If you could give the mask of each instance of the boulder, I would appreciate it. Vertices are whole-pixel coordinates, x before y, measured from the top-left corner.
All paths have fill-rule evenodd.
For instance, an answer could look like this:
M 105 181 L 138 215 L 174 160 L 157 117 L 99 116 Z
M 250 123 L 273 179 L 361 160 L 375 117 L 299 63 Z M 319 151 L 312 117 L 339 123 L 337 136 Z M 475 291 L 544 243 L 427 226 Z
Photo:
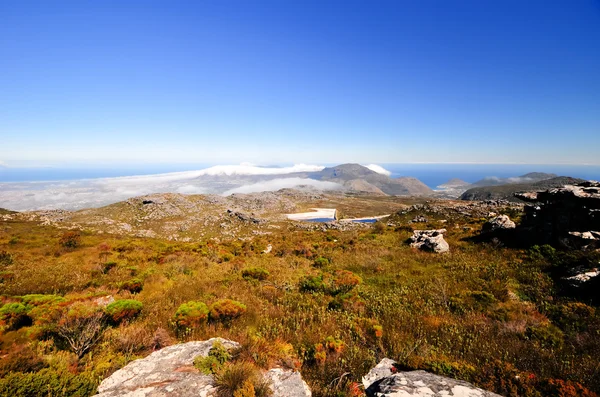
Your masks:
M 474 397 L 500 397 L 500 395 L 486 391 L 466 382 L 432 374 L 424 371 L 411 371 L 405 372 L 395 370 L 393 360 L 385 358 L 363 378 L 363 384 L 368 397 L 388 397 L 404 396 L 408 397 L 412 396 L 435 397 L 449 396 Z
M 596 234 L 600 229 L 600 183 L 590 181 L 572 185 L 568 185 L 561 188 L 556 188 L 529 194 L 520 194 L 519 198 L 532 203 L 525 207 L 525 212 L 519 227 L 523 239 L 528 239 L 529 245 L 536 244 L 556 244 L 568 248 L 578 249 L 593 242 L 592 249 L 597 243 L 593 241 L 598 238 Z
M 215 396 L 215 392 L 213 376 L 200 373 L 193 365 L 194 359 L 199 356 L 207 356 L 214 342 L 219 341 L 227 348 L 237 348 L 239 344 L 229 340 L 218 338 L 213 338 L 206 341 L 197 341 L 174 345 L 158 350 L 145 358 L 133 361 L 107 378 L 103 380 L 99 387 L 97 397 L 115 397 L 119 396 L 134 397 L 140 396 L 153 397 L 169 395 L 184 397 L 192 396 L 211 397 Z M 264 377 L 270 381 L 273 392 L 273 397 L 311 397 L 311 392 L 299 373 L 279 368 L 273 368 L 265 373 Z
M 446 229 L 439 229 L 437 230 L 415 230 L 412 237 L 410 239 L 410 246 L 416 248 L 427 251 L 438 253 L 443 253 L 449 251 L 449 244 L 444 240 L 443 235 L 446 231 Z
M 419 215 L 417 216 L 410 221 L 413 223 L 426 223 L 428 222 L 427 218 L 422 215 Z
M 484 233 L 497 231 L 498 230 L 504 230 L 515 229 L 516 225 L 507 215 L 498 215 L 489 220 L 483 225 L 482 230 Z

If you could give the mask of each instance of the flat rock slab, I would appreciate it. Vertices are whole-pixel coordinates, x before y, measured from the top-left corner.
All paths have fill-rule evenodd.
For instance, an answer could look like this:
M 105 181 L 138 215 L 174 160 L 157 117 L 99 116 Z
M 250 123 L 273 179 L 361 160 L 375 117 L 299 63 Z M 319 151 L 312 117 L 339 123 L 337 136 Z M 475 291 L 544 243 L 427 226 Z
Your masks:
M 366 391 L 366 395 L 370 397 L 409 397 L 413 396 L 430 397 L 501 397 L 500 395 L 483 390 L 467 382 L 456 380 L 422 371 L 396 372 L 393 367 L 394 362 L 388 359 L 384 359 L 363 378 L 363 382 Z
M 211 348 L 216 341 L 220 341 L 226 348 L 237 348 L 239 344 L 229 340 L 218 338 L 213 338 L 206 341 L 197 341 L 174 345 L 157 351 L 145 358 L 133 361 L 107 378 L 103 380 L 98 389 L 98 397 L 159 397 L 167 396 L 190 397 L 215 397 L 215 392 L 213 376 L 201 374 L 193 365 L 194 359 L 199 356 L 207 356 Z M 273 397 L 311 397 L 311 391 L 303 380 L 299 372 L 277 368 L 273 368 L 265 373 L 265 378 L 270 381 L 273 392 Z

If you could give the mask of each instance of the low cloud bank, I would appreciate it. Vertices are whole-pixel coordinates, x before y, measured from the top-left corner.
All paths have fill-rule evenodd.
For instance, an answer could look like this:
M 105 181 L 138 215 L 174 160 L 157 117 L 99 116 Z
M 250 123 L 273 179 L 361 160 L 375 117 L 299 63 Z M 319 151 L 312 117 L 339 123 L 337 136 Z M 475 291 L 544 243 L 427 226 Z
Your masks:
M 252 193 L 266 191 L 276 191 L 285 188 L 294 188 L 300 186 L 310 186 L 322 190 L 338 190 L 343 189 L 343 186 L 337 183 L 303 178 L 280 178 L 267 181 L 242 186 L 228 190 L 221 194 L 225 196 L 236 193 Z
M 65 209 L 72 210 L 103 206 L 137 196 L 154 193 L 209 194 L 223 194 L 271 191 L 303 185 L 307 185 L 321 190 L 341 189 L 340 185 L 333 183 L 300 178 L 285 177 L 284 175 L 299 172 L 313 172 L 321 170 L 322 166 L 301 164 L 288 167 L 261 167 L 250 164 L 214 166 L 203 170 L 151 175 L 50 182 L 34 182 L 0 183 L 0 207 L 13 210 Z
M 368 164 L 370 165 L 365 165 L 366 168 L 370 169 L 370 170 L 383 175 L 390 176 L 392 173 L 384 168 L 376 164 Z

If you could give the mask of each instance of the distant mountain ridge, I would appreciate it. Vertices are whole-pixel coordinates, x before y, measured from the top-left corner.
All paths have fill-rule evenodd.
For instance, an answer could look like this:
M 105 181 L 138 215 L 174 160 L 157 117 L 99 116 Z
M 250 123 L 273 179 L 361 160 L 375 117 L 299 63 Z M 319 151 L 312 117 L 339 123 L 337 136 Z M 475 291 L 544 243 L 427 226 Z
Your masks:
M 433 190 L 416 178 L 408 177 L 390 178 L 389 176 L 378 173 L 368 168 L 358 164 L 349 163 L 340 165 L 333 167 L 328 167 L 318 172 L 309 173 L 308 177 L 312 179 L 335 182 L 342 184 L 347 187 L 364 188 L 369 192 L 373 192 L 377 189 L 382 192 L 389 195 L 429 195 L 433 193 Z
M 504 178 L 492 177 L 487 177 L 475 182 L 471 185 L 472 187 L 493 186 L 522 183 L 523 184 L 527 184 L 558 177 L 558 175 L 553 173 L 531 172 L 520 176 Z
M 563 176 L 560 176 L 531 183 L 505 184 L 504 185 L 475 187 L 464 192 L 460 197 L 461 200 L 477 201 L 486 200 L 506 200 L 516 202 L 521 201 L 513 195 L 517 193 L 540 190 L 546 190 L 552 188 L 562 187 L 568 185 L 580 183 L 586 181 L 582 179 Z

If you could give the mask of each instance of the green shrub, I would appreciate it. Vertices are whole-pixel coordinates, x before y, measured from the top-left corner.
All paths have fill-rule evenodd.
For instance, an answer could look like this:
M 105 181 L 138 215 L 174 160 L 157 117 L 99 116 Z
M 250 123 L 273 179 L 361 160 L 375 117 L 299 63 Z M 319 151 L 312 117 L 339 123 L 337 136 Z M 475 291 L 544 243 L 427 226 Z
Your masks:
M 107 262 L 102 265 L 102 271 L 105 275 L 106 274 L 112 269 L 117 266 L 117 262 L 111 261 Z
M 328 259 L 324 257 L 319 257 L 314 260 L 313 265 L 314 267 L 321 268 L 325 267 L 329 265 L 329 259 Z
M 175 314 L 174 319 L 176 323 L 179 327 L 198 327 L 206 322 L 209 314 L 209 310 L 206 304 L 202 302 L 194 301 L 190 301 L 180 305 Z
M 28 305 L 37 306 L 56 304 L 66 302 L 65 298 L 59 295 L 41 294 L 30 294 L 24 296 L 21 298 L 24 303 Z
M 238 317 L 245 313 L 247 309 L 245 305 L 237 301 L 229 299 L 222 299 L 212 304 L 210 312 L 210 318 L 215 321 L 229 321 Z
M 208 375 L 217 373 L 222 369 L 224 364 L 231 359 L 231 355 L 222 343 L 218 341 L 215 341 L 209 352 L 207 357 L 201 356 L 197 357 L 194 361 L 194 366 L 203 373 Z
M 548 324 L 544 325 L 528 327 L 525 334 L 528 339 L 532 339 L 538 341 L 542 347 L 552 348 L 561 347 L 564 339 L 563 334 L 561 330 L 552 324 Z
M 322 275 L 318 276 L 306 276 L 301 280 L 299 285 L 300 291 L 305 292 L 324 292 L 326 288 L 323 281 L 323 276 Z
M 333 273 L 334 274 L 325 272 L 317 276 L 305 276 L 300 282 L 299 289 L 303 292 L 322 292 L 334 296 L 347 293 L 362 282 L 361 278 L 352 272 L 345 270 L 338 270 Z
M 118 300 L 110 304 L 105 308 L 105 312 L 110 318 L 114 323 L 119 323 L 126 320 L 130 320 L 136 317 L 142 311 L 143 305 L 140 301 L 128 299 L 123 300 Z
M 573 302 L 555 307 L 550 311 L 550 316 L 553 322 L 566 331 L 583 331 L 587 329 L 590 324 L 590 320 L 594 317 L 596 310 L 592 307 L 580 302 Z
M 99 381 L 99 377 L 85 373 L 76 375 L 67 371 L 63 372 L 58 372 L 48 368 L 38 372 L 28 373 L 13 372 L 0 379 L 0 395 L 4 396 L 21 397 L 73 396 L 78 397 L 90 396 L 95 394 Z
M 21 303 L 8 303 L 0 308 L 0 320 L 6 325 L 8 329 L 17 329 L 26 326 L 31 325 L 32 321 L 28 314 L 29 308 Z
M 135 278 L 121 283 L 119 287 L 120 287 L 121 290 L 126 290 L 132 293 L 138 293 L 142 291 L 143 287 L 143 282 L 141 279 Z
M 262 281 L 266 280 L 269 276 L 270 274 L 266 269 L 258 267 L 252 267 L 250 268 L 244 269 L 242 272 L 242 276 L 246 279 L 253 279 L 257 280 Z

